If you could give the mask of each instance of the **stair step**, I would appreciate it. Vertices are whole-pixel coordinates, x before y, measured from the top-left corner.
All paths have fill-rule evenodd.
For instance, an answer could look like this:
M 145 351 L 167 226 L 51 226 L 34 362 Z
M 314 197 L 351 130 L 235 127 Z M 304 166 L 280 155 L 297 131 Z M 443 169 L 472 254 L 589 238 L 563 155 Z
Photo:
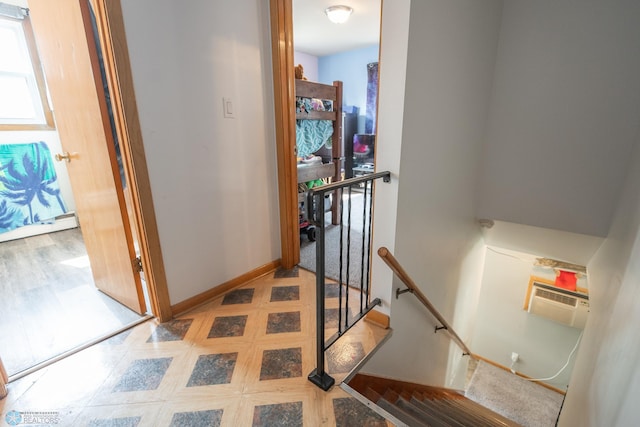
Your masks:
M 481 420 L 489 426 L 518 426 L 520 425 L 495 412 L 463 396 L 458 397 L 460 398 L 441 400 L 440 403 L 456 408 L 457 411 L 472 414 L 479 420 Z
M 412 414 L 401 408 L 385 399 L 386 398 L 381 398 L 375 403 L 383 409 L 394 415 L 399 420 L 411 427 L 430 427 L 430 425 L 413 416 Z
M 371 401 L 375 403 L 381 398 L 380 394 L 374 390 L 370 388 L 367 388 L 362 394 L 364 397 Z
M 440 420 L 445 423 L 444 425 L 460 427 L 464 427 L 472 425 L 475 427 L 480 427 L 483 425 L 475 422 L 477 421 L 471 417 L 466 416 L 466 414 L 453 414 L 449 412 L 445 412 L 440 410 L 427 403 L 423 402 L 413 396 L 410 401 L 412 404 L 421 409 L 432 414 Z
M 369 389 L 369 395 L 374 398 L 375 403 L 384 402 L 381 406 L 402 421 L 410 425 L 418 425 L 422 423 L 434 427 L 464 427 L 468 426 L 481 427 L 507 427 L 517 426 L 517 424 L 499 415 L 456 393 L 444 392 L 439 395 L 433 391 L 427 393 L 428 397 L 424 398 L 421 393 L 395 388 L 389 388 L 380 396 L 376 391 Z
M 410 400 L 406 400 L 402 399 L 401 406 L 409 405 L 421 414 L 420 418 L 425 420 L 430 426 L 435 427 L 465 427 L 462 425 L 457 423 L 453 420 L 434 410 L 426 405 L 424 405 L 414 399 Z
M 391 419 L 396 418 L 395 422 L 399 421 L 410 426 L 453 427 L 520 427 L 518 424 L 469 399 L 459 391 L 379 378 L 358 374 L 353 379 L 353 388 L 349 385 L 349 390 L 374 402 L 384 415 Z M 366 381 L 371 377 L 373 381 Z
M 383 393 L 382 397 L 391 403 L 395 404 L 395 402 L 400 398 L 399 393 L 392 389 L 393 388 L 389 388 Z

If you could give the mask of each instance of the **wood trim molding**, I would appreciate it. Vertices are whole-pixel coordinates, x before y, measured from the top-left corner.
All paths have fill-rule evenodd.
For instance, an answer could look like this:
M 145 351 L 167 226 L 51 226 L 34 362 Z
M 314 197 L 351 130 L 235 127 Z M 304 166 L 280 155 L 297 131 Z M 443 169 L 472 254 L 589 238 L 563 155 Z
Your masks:
M 202 304 L 206 303 L 219 296 L 231 290 L 236 287 L 243 285 L 273 271 L 282 265 L 280 260 L 275 260 L 248 272 L 197 295 L 176 304 L 171 307 L 174 316 L 187 312 Z
M 288 270 L 299 263 L 300 255 L 297 179 L 297 163 L 295 151 L 295 113 L 294 102 L 295 96 L 293 54 L 293 33 L 292 0 L 270 0 L 270 7 L 272 56 L 274 92 L 275 121 L 280 221 L 281 251 L 282 267 Z
M 93 0 L 97 22 L 101 29 L 101 43 L 104 49 L 105 67 L 110 86 L 115 118 L 129 190 L 131 194 L 135 227 L 137 231 L 141 257 L 153 313 L 161 323 L 172 319 L 169 294 L 152 196 L 150 183 L 136 101 L 120 0 Z
M 386 329 L 390 329 L 390 318 L 389 316 L 374 309 L 366 314 L 364 320 Z
M 476 359 L 481 360 L 494 366 L 509 372 L 512 371 L 507 367 L 491 360 L 483 357 L 476 354 L 471 355 Z M 531 381 L 541 386 L 560 394 L 565 395 L 567 392 L 540 381 Z M 533 378 L 526 375 L 516 371 L 515 374 L 527 380 L 531 380 Z

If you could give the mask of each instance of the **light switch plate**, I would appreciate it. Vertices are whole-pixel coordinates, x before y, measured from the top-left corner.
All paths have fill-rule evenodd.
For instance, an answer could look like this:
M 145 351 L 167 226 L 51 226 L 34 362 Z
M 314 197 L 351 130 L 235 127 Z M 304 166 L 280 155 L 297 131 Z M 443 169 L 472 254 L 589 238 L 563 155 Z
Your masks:
M 235 115 L 233 103 L 230 97 L 223 97 L 223 112 L 224 118 L 235 118 Z

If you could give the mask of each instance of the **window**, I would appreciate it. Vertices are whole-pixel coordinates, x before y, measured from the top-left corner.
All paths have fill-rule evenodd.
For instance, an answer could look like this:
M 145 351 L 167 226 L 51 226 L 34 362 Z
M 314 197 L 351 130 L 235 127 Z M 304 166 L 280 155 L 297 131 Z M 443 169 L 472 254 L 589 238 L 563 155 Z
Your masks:
M 33 33 L 27 11 L 25 9 L 0 3 L 0 130 L 25 130 L 54 129 L 53 116 L 47 96 L 44 77 L 38 56 Z

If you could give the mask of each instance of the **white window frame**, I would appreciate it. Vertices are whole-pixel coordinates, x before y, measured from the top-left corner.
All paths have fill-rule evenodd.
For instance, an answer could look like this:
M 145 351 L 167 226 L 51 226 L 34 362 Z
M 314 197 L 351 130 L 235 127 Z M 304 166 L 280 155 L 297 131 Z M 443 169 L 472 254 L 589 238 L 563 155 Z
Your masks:
M 25 10 L 24 18 L 18 19 L 0 14 L 0 28 L 7 29 L 15 33 L 18 44 L 18 48 L 25 56 L 30 66 L 26 69 L 0 69 L 0 80 L 4 77 L 8 79 L 23 78 L 29 90 L 31 105 L 35 114 L 31 117 L 15 117 L 19 114 L 9 115 L 14 117 L 0 117 L 0 130 L 50 130 L 55 129 L 52 109 L 47 94 L 45 80 L 37 50 L 29 17 Z

